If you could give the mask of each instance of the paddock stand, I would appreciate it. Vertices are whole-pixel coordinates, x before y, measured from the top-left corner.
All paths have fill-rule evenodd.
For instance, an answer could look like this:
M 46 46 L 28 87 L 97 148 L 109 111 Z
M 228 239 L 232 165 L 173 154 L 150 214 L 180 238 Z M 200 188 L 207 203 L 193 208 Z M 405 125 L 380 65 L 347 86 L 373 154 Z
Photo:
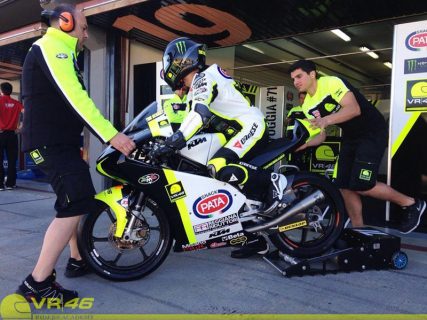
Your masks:
M 321 256 L 307 259 L 298 259 L 287 255 L 277 250 L 266 255 L 262 258 L 285 277 L 336 273 L 343 272 L 373 270 L 378 270 L 391 268 L 400 270 L 405 268 L 408 262 L 408 256 L 400 250 L 401 245 L 401 241 L 400 237 L 394 236 L 373 228 L 367 227 L 361 228 L 345 229 L 335 248 Z

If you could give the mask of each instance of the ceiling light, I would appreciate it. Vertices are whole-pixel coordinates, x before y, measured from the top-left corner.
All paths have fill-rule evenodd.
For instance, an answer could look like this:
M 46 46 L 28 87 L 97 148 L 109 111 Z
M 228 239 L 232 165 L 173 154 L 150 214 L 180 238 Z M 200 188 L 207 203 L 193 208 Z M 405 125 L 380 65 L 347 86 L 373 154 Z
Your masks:
M 392 69 L 392 63 L 387 61 L 383 63 L 384 65 L 391 69 Z
M 244 44 L 243 46 L 249 49 L 257 52 L 263 54 L 265 54 L 265 52 L 258 48 L 252 45 L 248 44 Z
M 351 38 L 345 33 L 339 29 L 332 29 L 334 30 L 330 30 L 330 31 L 343 40 L 347 42 L 351 40 Z
M 361 46 L 359 49 L 363 52 L 364 52 L 368 55 L 375 59 L 378 59 L 379 58 L 378 54 L 377 54 L 367 47 L 365 46 Z

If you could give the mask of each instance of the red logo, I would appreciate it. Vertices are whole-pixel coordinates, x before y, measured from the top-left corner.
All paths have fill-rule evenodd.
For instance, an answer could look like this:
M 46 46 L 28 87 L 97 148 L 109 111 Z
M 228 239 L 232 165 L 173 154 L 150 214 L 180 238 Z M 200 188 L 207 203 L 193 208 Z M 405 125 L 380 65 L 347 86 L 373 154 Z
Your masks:
M 240 148 L 241 150 L 242 146 L 242 145 L 240 141 L 236 141 L 236 142 L 233 146 L 233 147 L 238 148 Z
M 200 197 L 194 202 L 193 207 L 194 214 L 198 217 L 203 219 L 212 217 L 212 213 L 217 212 L 222 213 L 226 211 L 231 207 L 232 203 L 232 197 L 230 193 L 226 190 L 221 189 L 202 196 Z
M 405 41 L 405 44 L 408 49 L 414 51 L 419 51 L 423 48 L 427 48 L 427 32 L 423 30 L 421 31 L 417 31 L 410 34 L 408 36 Z

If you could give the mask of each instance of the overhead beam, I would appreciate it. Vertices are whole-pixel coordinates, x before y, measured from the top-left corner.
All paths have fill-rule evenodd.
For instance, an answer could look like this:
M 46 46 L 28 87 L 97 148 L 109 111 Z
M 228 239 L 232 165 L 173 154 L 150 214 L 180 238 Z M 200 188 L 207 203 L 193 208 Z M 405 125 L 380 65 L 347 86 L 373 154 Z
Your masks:
M 148 1 L 149 0 L 90 0 L 77 4 L 76 8 L 83 10 L 85 16 L 89 16 L 98 14 L 118 9 L 129 6 Z
M 121 8 L 140 3 L 147 1 L 148 0 L 89 0 L 81 3 L 77 5 L 77 8 L 82 9 L 86 16 L 94 15 Z M 3 46 L 21 41 L 41 36 L 43 32 L 46 28 L 45 25 L 40 22 L 33 24 L 0 34 L 0 47 Z
M 37 37 L 42 35 L 42 31 L 45 30 L 44 25 L 40 22 L 32 24 L 11 31 L 0 34 L 0 47 L 3 46 L 21 41 Z

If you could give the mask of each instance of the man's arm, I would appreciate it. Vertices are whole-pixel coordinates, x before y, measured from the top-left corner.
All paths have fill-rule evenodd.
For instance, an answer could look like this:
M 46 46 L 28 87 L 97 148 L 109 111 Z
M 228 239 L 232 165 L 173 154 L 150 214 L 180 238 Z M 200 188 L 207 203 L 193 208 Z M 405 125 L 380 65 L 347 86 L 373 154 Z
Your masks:
M 319 118 L 309 119 L 312 126 L 319 128 L 323 131 L 327 126 L 342 123 L 352 119 L 360 115 L 361 113 L 360 107 L 353 93 L 348 91 L 343 97 L 339 103 L 342 108 L 337 112 L 324 117 Z
M 90 131 L 98 137 L 101 141 L 105 143 L 111 140 L 118 132 L 114 127 L 101 113 L 80 83 L 75 70 L 73 58 L 70 53 L 65 59 L 57 58 L 57 52 L 61 48 L 56 48 L 48 43 L 42 43 L 41 46 L 33 45 L 32 50 L 44 73 L 52 82 L 64 99 L 75 112 L 84 122 Z
M 307 142 L 295 150 L 296 152 L 304 150 L 309 147 L 311 147 L 319 145 L 325 141 L 326 137 L 326 133 L 327 132 L 323 131 L 317 135 L 312 139 Z

